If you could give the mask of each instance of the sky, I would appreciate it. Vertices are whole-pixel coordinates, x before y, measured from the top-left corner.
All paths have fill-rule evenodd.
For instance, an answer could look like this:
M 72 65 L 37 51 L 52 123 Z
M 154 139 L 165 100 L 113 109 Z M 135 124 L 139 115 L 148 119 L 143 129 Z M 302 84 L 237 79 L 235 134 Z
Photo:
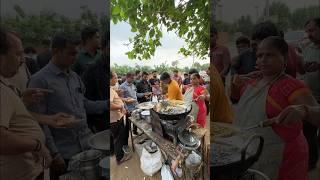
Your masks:
M 134 34 L 130 30 L 130 26 L 126 23 L 120 23 L 115 25 L 113 24 L 110 25 L 110 54 L 111 64 L 117 63 L 119 65 L 124 65 L 135 66 L 135 64 L 142 65 L 152 66 L 159 65 L 162 63 L 166 63 L 170 65 L 174 60 L 179 60 L 178 67 L 182 68 L 188 66 L 190 67 L 193 62 L 193 57 L 185 57 L 178 53 L 179 48 L 185 44 L 184 40 L 183 40 L 178 37 L 173 32 L 167 33 L 164 29 L 163 34 L 161 41 L 162 46 L 156 49 L 155 55 L 149 60 L 142 60 L 144 61 L 136 60 L 129 60 L 125 54 L 125 53 L 129 51 L 131 47 L 128 47 L 123 44 L 129 43 L 129 37 L 134 37 Z M 195 57 L 194 62 L 198 62 L 201 64 L 209 63 L 209 58 L 204 60 L 200 60 Z
M 26 12 L 35 13 L 35 14 L 40 12 L 41 10 L 46 9 L 51 10 L 69 17 L 75 18 L 79 17 L 81 11 L 80 6 L 85 5 L 87 5 L 89 9 L 97 13 L 97 14 L 101 14 L 102 13 L 107 14 L 107 7 L 108 5 L 106 0 L 0 0 L 1 4 L 1 15 L 12 15 L 14 12 L 13 7 L 16 3 L 17 4 L 23 8 Z
M 128 43 L 129 37 L 133 37 L 133 35 L 130 31 L 130 26 L 124 23 L 120 23 L 116 25 L 111 25 L 111 31 L 110 29 L 111 37 L 110 51 L 111 61 L 111 65 L 115 62 L 120 65 L 126 65 L 135 66 L 136 63 L 140 65 L 147 65 L 152 66 L 161 64 L 166 62 L 171 65 L 171 61 L 180 60 L 178 66 L 182 68 L 187 65 L 191 65 L 193 61 L 193 57 L 185 57 L 179 54 L 178 53 L 179 48 L 185 44 L 183 40 L 178 38 L 174 33 L 168 33 L 165 31 L 163 31 L 163 37 L 161 41 L 162 47 L 156 49 L 155 56 L 148 60 L 143 61 L 135 60 L 129 60 L 125 54 L 130 49 L 126 46 L 122 44 Z M 87 5 L 89 9 L 99 14 L 103 13 L 107 15 L 107 5 L 106 0 L 0 0 L 1 4 L 1 10 L 0 12 L 2 16 L 9 15 L 14 15 L 13 5 L 17 4 L 20 5 L 26 12 L 36 14 L 44 9 L 53 11 L 71 18 L 78 18 L 81 11 L 80 6 Z M 209 63 L 209 58 L 206 60 L 202 60 L 200 61 L 196 59 L 195 62 L 199 62 L 200 64 Z
M 232 22 L 236 19 L 243 15 L 251 15 L 255 21 L 257 12 L 255 6 L 259 7 L 258 8 L 259 14 L 262 14 L 262 11 L 266 4 L 266 0 L 222 0 L 222 20 L 223 20 L 227 22 Z M 286 3 L 291 10 L 292 10 L 306 6 L 313 5 L 319 5 L 320 1 L 318 0 L 270 0 L 270 4 L 274 1 L 280 1 Z M 221 11 L 217 11 L 217 16 L 221 15 Z

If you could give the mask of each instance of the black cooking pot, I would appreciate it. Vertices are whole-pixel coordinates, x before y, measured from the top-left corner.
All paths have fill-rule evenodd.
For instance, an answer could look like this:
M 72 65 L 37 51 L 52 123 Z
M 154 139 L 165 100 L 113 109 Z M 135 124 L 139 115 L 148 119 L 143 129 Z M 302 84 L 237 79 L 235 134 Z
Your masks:
M 162 121 L 163 120 L 178 120 L 185 119 L 190 112 L 191 112 L 192 108 L 192 106 L 190 106 L 184 113 L 174 114 L 164 114 L 156 111 L 155 108 L 151 109 L 151 111 L 157 112 L 156 113 Z
M 210 177 L 214 177 L 211 179 L 218 180 L 236 180 L 240 178 L 259 158 L 261 154 L 263 147 L 264 140 L 262 136 L 255 135 L 250 138 L 249 138 L 240 152 L 241 156 L 240 160 L 238 160 L 224 164 L 217 164 L 213 163 L 215 159 L 211 159 L 210 166 Z M 257 150 L 255 154 L 251 155 L 250 156 L 247 150 L 252 141 L 256 139 L 259 139 L 259 144 Z M 216 158 L 215 153 L 211 153 L 211 158 Z M 230 156 L 234 155 L 235 154 L 230 154 Z M 211 148 L 211 151 L 213 151 L 213 148 Z M 240 153 L 238 152 L 233 152 L 236 153 Z

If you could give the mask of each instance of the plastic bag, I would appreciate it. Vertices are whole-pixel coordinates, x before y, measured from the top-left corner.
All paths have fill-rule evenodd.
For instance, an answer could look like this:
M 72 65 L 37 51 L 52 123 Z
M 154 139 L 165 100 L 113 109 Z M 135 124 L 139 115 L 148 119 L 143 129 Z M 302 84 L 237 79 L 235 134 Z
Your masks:
M 162 159 L 161 152 L 159 149 L 154 153 L 150 153 L 144 148 L 143 148 L 141 157 L 140 158 L 141 168 L 144 173 L 149 176 L 152 176 L 160 170 L 162 166 Z
M 161 169 L 161 174 L 162 180 L 174 180 L 173 176 L 170 170 L 170 167 L 167 165 L 163 165 Z
M 152 141 L 146 137 L 139 137 L 139 139 L 137 138 L 134 143 L 134 145 L 137 155 L 138 153 L 139 158 L 141 157 L 143 148 L 144 147 L 147 145 L 152 143 Z

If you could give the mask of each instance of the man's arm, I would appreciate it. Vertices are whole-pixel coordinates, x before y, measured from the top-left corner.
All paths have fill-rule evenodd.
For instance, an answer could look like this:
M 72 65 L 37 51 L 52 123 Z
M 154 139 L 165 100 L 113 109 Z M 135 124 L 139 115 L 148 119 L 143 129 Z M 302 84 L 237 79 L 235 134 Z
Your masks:
M 8 130 L 10 126 L 10 122 L 12 119 L 15 113 L 15 106 L 14 104 L 10 98 L 9 94 L 0 86 L 0 119 L 0 154 L 3 155 L 13 155 L 32 151 L 34 150 L 37 143 L 36 140 L 25 136 L 19 136 Z
M 101 114 L 108 110 L 108 101 L 106 100 L 93 101 L 86 99 L 88 98 L 83 97 L 84 99 L 84 103 L 86 111 L 89 114 Z
M 51 131 L 47 125 L 43 125 L 42 128 L 44 132 L 46 138 L 46 142 L 47 146 L 51 153 L 51 154 L 58 153 L 58 150 L 55 144 L 54 138 L 53 137 Z M 28 107 L 29 110 L 34 113 L 43 114 L 47 114 L 47 100 L 45 97 L 41 102 L 35 105 Z M 37 77 L 32 77 L 28 85 L 29 88 L 39 88 L 48 89 L 48 86 L 44 79 L 41 79 Z
M 34 139 L 28 137 L 22 136 L 17 135 L 7 129 L 7 128 L 0 126 L 0 133 L 1 141 L 0 139 L 1 144 L 0 149 L 0 154 L 3 155 L 14 155 L 23 153 L 28 152 L 34 151 L 35 150 L 37 145 L 37 141 Z

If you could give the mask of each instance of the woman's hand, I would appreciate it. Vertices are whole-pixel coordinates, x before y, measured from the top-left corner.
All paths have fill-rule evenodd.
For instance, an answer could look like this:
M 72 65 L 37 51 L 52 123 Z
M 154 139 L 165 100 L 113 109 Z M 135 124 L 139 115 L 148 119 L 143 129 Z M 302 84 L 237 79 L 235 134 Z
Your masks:
M 290 106 L 285 109 L 275 118 L 276 122 L 276 123 L 287 124 L 301 121 L 305 119 L 308 115 L 308 113 L 306 109 L 307 107 L 303 105 L 294 105 Z

